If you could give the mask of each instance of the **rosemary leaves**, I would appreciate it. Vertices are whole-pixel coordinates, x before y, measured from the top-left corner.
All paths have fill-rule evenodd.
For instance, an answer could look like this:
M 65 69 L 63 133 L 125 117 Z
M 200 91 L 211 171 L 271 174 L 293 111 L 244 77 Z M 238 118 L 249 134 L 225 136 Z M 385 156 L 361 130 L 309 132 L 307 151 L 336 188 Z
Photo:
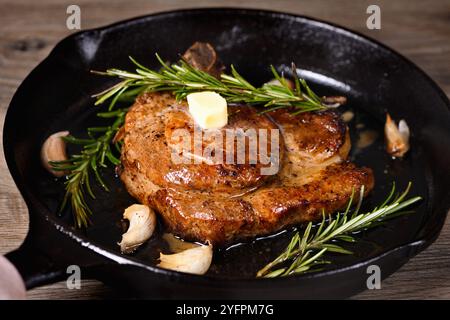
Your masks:
M 326 252 L 332 252 L 342 254 L 351 254 L 352 252 L 339 245 L 336 241 L 345 242 L 355 242 L 356 240 L 352 233 L 370 228 L 378 224 L 402 213 L 403 209 L 421 200 L 421 197 L 415 197 L 405 200 L 411 186 L 410 182 L 404 192 L 399 195 L 395 196 L 395 184 L 393 184 L 391 191 L 383 203 L 369 212 L 363 213 L 359 213 L 362 201 L 364 190 L 361 189 L 359 201 L 352 214 L 350 211 L 354 197 L 352 196 L 344 212 L 333 217 L 329 216 L 327 221 L 325 214 L 318 228 L 314 231 L 312 222 L 309 223 L 301 236 L 298 232 L 294 235 L 284 252 L 280 254 L 277 258 L 258 271 L 257 277 L 274 277 L 285 276 L 320 270 L 317 266 L 329 264 L 330 260 L 325 260 L 323 257 Z
M 116 133 L 123 124 L 127 109 L 119 109 L 114 111 L 98 113 L 98 116 L 104 118 L 113 118 L 114 120 L 110 126 L 88 128 L 89 139 L 84 139 L 76 138 L 70 135 L 63 138 L 66 142 L 81 145 L 82 149 L 80 153 L 72 155 L 68 160 L 49 163 L 53 168 L 53 170 L 69 172 L 65 185 L 66 192 L 61 207 L 61 211 L 65 208 L 68 202 L 70 202 L 76 226 L 80 228 L 89 225 L 89 215 L 92 213 L 85 199 L 86 192 L 91 198 L 96 199 L 90 185 L 90 177 L 91 173 L 95 176 L 96 180 L 107 192 L 108 188 L 101 177 L 99 169 L 108 167 L 108 162 L 114 165 L 120 164 L 120 160 L 114 154 L 120 152 L 120 143 L 111 143 Z
M 201 91 L 213 91 L 220 94 L 230 103 L 242 103 L 262 106 L 266 108 L 264 112 L 281 108 L 291 108 L 296 113 L 323 110 L 333 107 L 325 103 L 325 98 L 321 98 L 312 91 L 304 79 L 298 78 L 295 65 L 292 64 L 294 83 L 293 89 L 284 77 L 280 75 L 272 65 L 271 70 L 278 83 L 274 84 L 267 83 L 260 87 L 255 87 L 239 74 L 232 64 L 231 67 L 231 75 L 223 74 L 218 79 L 203 71 L 196 69 L 181 59 L 178 64 L 167 65 L 157 54 L 155 54 L 162 68 L 158 71 L 152 70 L 140 64 L 134 59 L 130 58 L 137 68 L 135 73 L 117 69 L 109 69 L 105 72 L 94 71 L 94 73 L 123 79 L 122 81 L 100 93 L 94 96 L 97 98 L 96 104 L 100 104 L 110 99 L 110 109 L 112 109 L 116 101 L 125 94 L 131 95 L 146 91 L 172 91 L 178 100 L 183 99 L 190 93 Z
M 70 136 L 64 138 L 65 142 L 82 145 L 82 153 L 73 155 L 67 160 L 63 161 L 51 162 L 52 169 L 56 171 L 70 172 L 65 183 L 66 192 L 62 205 L 62 210 L 70 202 L 77 227 L 83 227 L 89 225 L 89 217 L 91 213 L 85 197 L 87 193 L 92 198 L 96 198 L 90 186 L 91 172 L 95 177 L 96 181 L 106 190 L 108 190 L 99 173 L 99 169 L 107 167 L 108 162 L 116 165 L 121 162 L 113 153 L 112 144 L 120 153 L 120 144 L 111 142 L 115 134 L 123 124 L 126 110 L 122 109 L 114 110 L 118 101 L 127 101 L 132 103 L 137 95 L 145 91 L 168 91 L 173 92 L 177 99 L 183 99 L 190 93 L 207 90 L 219 93 L 230 103 L 244 103 L 266 107 L 263 112 L 281 108 L 292 108 L 294 113 L 323 110 L 331 107 L 325 100 L 319 97 L 310 89 L 305 80 L 298 78 L 293 64 L 294 84 L 293 89 L 284 77 L 279 75 L 272 65 L 271 69 L 274 77 L 278 80 L 278 84 L 266 84 L 258 88 L 252 85 L 239 74 L 235 68 L 231 65 L 231 75 L 222 74 L 220 80 L 205 72 L 194 68 L 184 60 L 180 60 L 178 64 L 167 65 L 156 53 L 161 68 L 158 72 L 145 67 L 130 57 L 137 68 L 135 73 L 116 69 L 110 69 L 105 72 L 92 71 L 93 73 L 115 77 L 122 79 L 119 83 L 95 95 L 96 100 L 95 105 L 99 105 L 109 101 L 108 112 L 97 114 L 101 117 L 116 118 L 110 126 L 92 128 L 88 128 L 89 139 L 81 139 Z

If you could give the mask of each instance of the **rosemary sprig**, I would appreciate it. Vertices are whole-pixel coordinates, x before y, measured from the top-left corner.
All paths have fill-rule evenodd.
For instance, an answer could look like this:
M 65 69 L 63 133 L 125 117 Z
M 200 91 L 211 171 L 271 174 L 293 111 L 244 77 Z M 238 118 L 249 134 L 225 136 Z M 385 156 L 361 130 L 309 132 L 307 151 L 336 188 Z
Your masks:
M 132 102 L 136 96 L 145 91 L 173 91 L 177 99 L 183 99 L 191 92 L 208 90 L 215 91 L 223 95 L 229 102 L 234 103 L 244 102 L 249 104 L 266 106 L 266 111 L 281 108 L 290 107 L 294 109 L 294 113 L 327 109 L 331 107 L 327 104 L 312 91 L 303 79 L 299 79 L 294 65 L 292 65 L 295 84 L 295 88 L 290 88 L 287 80 L 277 72 L 272 65 L 271 69 L 274 77 L 279 81 L 279 85 L 266 84 L 259 88 L 254 87 L 237 72 L 235 68 L 231 65 L 232 75 L 223 74 L 221 80 L 217 79 L 205 72 L 196 69 L 183 60 L 176 64 L 168 65 L 156 54 L 161 67 L 158 72 L 145 67 L 130 57 L 131 61 L 137 66 L 136 73 L 129 72 L 117 69 L 110 69 L 105 72 L 93 72 L 99 74 L 121 78 L 122 81 L 100 93 L 96 94 L 96 105 L 109 101 L 108 113 L 98 113 L 102 117 L 117 117 L 111 126 L 104 127 L 88 128 L 89 139 L 79 139 L 72 136 L 64 138 L 67 142 L 82 145 L 82 150 L 80 154 L 72 155 L 67 161 L 51 162 L 53 169 L 68 172 L 67 180 L 65 184 L 66 192 L 61 207 L 62 211 L 70 200 L 77 227 L 88 226 L 91 212 L 85 198 L 86 193 L 95 198 L 90 185 L 90 175 L 92 171 L 98 182 L 104 189 L 108 190 L 98 171 L 100 167 L 106 167 L 106 159 L 116 165 L 120 163 L 119 159 L 114 156 L 111 149 L 113 137 L 124 122 L 125 110 L 113 110 L 118 101 Z M 120 152 L 120 145 L 116 145 L 116 149 Z
M 122 81 L 96 95 L 96 105 L 101 104 L 110 99 L 110 111 L 119 97 L 128 96 L 134 96 L 144 91 L 172 91 L 178 100 L 185 98 L 188 94 L 199 91 L 213 91 L 219 93 L 230 103 L 244 103 L 252 105 L 260 105 L 267 108 L 264 112 L 281 108 L 293 108 L 295 113 L 323 110 L 331 107 L 324 103 L 322 98 L 318 97 L 310 88 L 304 79 L 299 79 L 294 64 L 292 65 L 295 87 L 291 88 L 287 80 L 271 65 L 271 70 L 278 84 L 265 84 L 260 87 L 256 87 L 251 84 L 239 74 L 233 65 L 231 65 L 231 75 L 222 74 L 220 80 L 203 71 L 196 69 L 183 60 L 171 65 L 166 63 L 156 54 L 157 59 L 161 65 L 161 69 L 156 71 L 143 66 L 130 56 L 130 60 L 137 66 L 135 73 L 117 69 L 109 69 L 105 72 L 92 71 L 98 74 L 120 78 Z
M 194 68 L 186 62 L 182 60 L 177 64 L 168 65 L 156 54 L 158 60 L 162 67 L 158 72 L 148 69 L 130 57 L 131 61 L 137 66 L 136 73 L 132 73 L 116 69 L 110 69 L 105 72 L 93 72 L 99 74 L 117 77 L 124 80 L 93 96 L 97 98 L 95 105 L 99 105 L 109 100 L 108 112 L 97 114 L 101 117 L 116 117 L 112 126 L 88 128 L 89 139 L 81 139 L 70 136 L 64 138 L 67 142 L 82 145 L 82 153 L 73 155 L 67 161 L 51 162 L 53 169 L 68 172 L 67 180 L 65 184 L 66 192 L 61 207 L 62 211 L 70 201 L 77 227 L 88 226 L 91 211 L 85 199 L 86 192 L 91 198 L 95 198 L 90 185 L 90 174 L 94 173 L 97 182 L 106 190 L 108 189 L 101 177 L 99 171 L 99 167 L 107 167 L 106 160 L 115 165 L 120 164 L 120 160 L 114 156 L 111 148 L 113 137 L 123 124 L 126 110 L 113 110 L 118 101 L 132 102 L 136 96 L 145 91 L 173 91 L 177 99 L 183 99 L 190 93 L 202 90 L 209 90 L 219 92 L 230 102 L 244 102 L 250 104 L 261 104 L 268 107 L 267 111 L 282 107 L 292 107 L 298 112 L 313 111 L 328 108 L 318 96 L 314 94 L 303 79 L 299 79 L 294 71 L 296 88 L 292 90 L 285 79 L 277 73 L 274 67 L 271 68 L 275 78 L 279 80 L 280 85 L 266 84 L 260 88 L 256 88 L 248 82 L 231 66 L 232 75 L 223 75 L 220 81 L 207 73 Z M 120 145 L 116 144 L 116 148 L 120 153 Z
M 359 202 L 351 215 L 350 211 L 353 201 L 353 193 L 344 212 L 333 217 L 329 216 L 327 221 L 324 213 L 322 221 L 317 229 L 313 231 L 313 224 L 310 222 L 301 236 L 298 232 L 293 236 L 285 251 L 274 260 L 258 271 L 257 277 L 274 277 L 285 276 L 321 270 L 317 267 L 331 262 L 322 258 L 326 252 L 331 252 L 343 254 L 349 254 L 353 253 L 335 242 L 352 242 L 356 241 L 352 233 L 371 228 L 382 222 L 404 213 L 403 209 L 422 199 L 419 197 L 415 197 L 405 200 L 405 198 L 409 192 L 411 185 L 410 182 L 404 192 L 394 198 L 395 186 L 394 183 L 390 193 L 386 199 L 381 205 L 366 213 L 359 213 L 364 191 L 362 187 L 360 191 Z M 280 265 L 287 265 L 277 269 Z
M 85 199 L 86 192 L 91 198 L 96 199 L 90 185 L 90 174 L 93 173 L 100 186 L 108 192 L 108 188 L 99 174 L 99 167 L 107 167 L 107 160 L 114 165 L 120 164 L 120 160 L 115 156 L 112 147 L 114 145 L 118 151 L 121 147 L 118 143 L 112 145 L 112 140 L 118 130 L 123 124 L 127 109 L 119 109 L 114 111 L 98 113 L 98 116 L 104 118 L 115 118 L 114 122 L 109 126 L 88 128 L 89 139 L 82 139 L 71 136 L 64 137 L 64 140 L 69 143 L 81 145 L 82 149 L 80 153 L 73 155 L 66 161 L 50 162 L 54 170 L 69 172 L 65 185 L 66 192 L 60 210 L 62 210 L 66 207 L 68 202 L 70 202 L 75 221 L 76 227 L 83 227 L 89 224 L 89 215 L 92 213 Z

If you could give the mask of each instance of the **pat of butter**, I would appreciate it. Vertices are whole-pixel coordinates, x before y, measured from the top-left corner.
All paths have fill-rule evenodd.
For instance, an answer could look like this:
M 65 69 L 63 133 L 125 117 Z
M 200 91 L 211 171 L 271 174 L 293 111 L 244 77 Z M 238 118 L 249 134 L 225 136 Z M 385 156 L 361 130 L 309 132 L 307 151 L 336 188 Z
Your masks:
M 208 91 L 193 93 L 187 95 L 187 99 L 190 113 L 197 124 L 203 129 L 216 129 L 221 128 L 226 125 L 228 120 L 227 103 L 225 99 L 217 93 Z

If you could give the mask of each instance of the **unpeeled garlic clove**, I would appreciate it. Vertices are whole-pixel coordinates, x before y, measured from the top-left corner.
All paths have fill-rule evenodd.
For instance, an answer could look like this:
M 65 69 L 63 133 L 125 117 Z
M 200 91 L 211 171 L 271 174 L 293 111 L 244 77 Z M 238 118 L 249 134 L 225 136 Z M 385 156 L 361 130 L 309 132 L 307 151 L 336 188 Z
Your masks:
M 167 255 L 160 253 L 160 261 L 161 261 L 158 265 L 159 267 L 176 271 L 188 273 L 201 275 L 206 273 L 211 265 L 213 253 L 212 245 L 201 245 L 194 248 L 188 249 L 178 253 Z
M 266 83 L 265 84 L 269 85 L 282 86 L 281 82 L 277 79 L 274 78 L 272 79 Z M 291 90 L 295 88 L 294 82 L 288 79 L 284 78 L 285 82 L 287 85 Z
M 344 112 L 341 116 L 341 118 L 344 122 L 349 123 L 354 117 L 354 113 L 351 111 L 348 111 Z
M 183 55 L 183 60 L 184 60 L 196 69 L 206 72 L 218 79 L 220 79 L 220 74 L 222 74 L 225 68 L 218 58 L 216 52 L 214 48 L 211 44 L 202 42 L 195 42 Z
M 410 131 L 408 126 L 405 120 L 400 120 L 398 128 L 396 124 L 392 119 L 388 113 L 386 116 L 385 130 L 386 146 L 387 152 L 391 155 L 395 157 L 403 157 L 410 147 L 409 143 Z
M 41 151 L 41 160 L 42 164 L 46 169 L 48 171 L 58 178 L 67 174 L 65 171 L 58 171 L 53 169 L 49 162 L 54 161 L 63 161 L 68 159 L 66 151 L 66 142 L 61 138 L 69 135 L 69 131 L 61 131 L 53 134 L 48 137 L 42 146 Z
M 122 253 L 130 253 L 132 252 L 151 237 L 155 229 L 156 225 L 156 216 L 153 210 L 151 210 L 147 205 L 134 204 L 127 208 L 124 212 L 123 217 L 129 221 L 129 227 L 126 233 L 123 234 L 121 242 L 119 243 Z
M 330 108 L 336 108 L 347 103 L 347 98 L 344 96 L 327 96 L 322 98 L 322 102 Z

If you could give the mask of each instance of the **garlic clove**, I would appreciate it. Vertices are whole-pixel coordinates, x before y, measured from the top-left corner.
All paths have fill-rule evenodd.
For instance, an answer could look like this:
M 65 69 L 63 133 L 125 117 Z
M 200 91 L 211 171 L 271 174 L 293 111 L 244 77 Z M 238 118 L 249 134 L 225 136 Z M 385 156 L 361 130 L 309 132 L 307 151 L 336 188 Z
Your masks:
M 409 141 L 410 134 L 410 130 L 405 120 L 404 121 L 403 119 L 399 121 L 399 126 L 398 124 L 399 131 L 402 136 L 404 140 Z
M 347 98 L 344 96 L 327 96 L 322 98 L 322 102 L 330 108 L 336 108 L 347 103 Z
M 341 116 L 341 118 L 344 122 L 349 123 L 354 117 L 354 113 L 351 111 L 348 111 L 344 112 Z
M 206 72 L 218 79 L 220 79 L 220 76 L 225 68 L 224 66 L 217 57 L 217 54 L 214 48 L 209 43 L 199 42 L 195 42 L 183 55 L 183 60 L 184 60 L 196 69 Z
M 388 113 L 386 116 L 385 130 L 386 146 L 387 152 L 391 155 L 395 157 L 403 157 L 410 148 L 409 141 L 410 134 L 410 130 L 405 120 L 400 120 L 398 128 L 396 124 L 392 119 Z
M 197 247 L 185 250 L 181 252 L 174 254 L 166 255 L 160 252 L 160 263 L 157 265 L 162 268 L 182 272 L 201 275 L 206 273 L 211 265 L 213 253 L 212 245 L 202 245 Z
M 55 176 L 59 177 L 63 176 L 68 173 L 64 171 L 58 171 L 53 169 L 49 162 L 54 161 L 63 161 L 68 159 L 66 151 L 66 142 L 61 138 L 69 135 L 69 131 L 61 131 L 53 134 L 48 137 L 42 146 L 41 151 L 41 161 L 44 168 Z
M 281 82 L 277 79 L 274 78 L 272 79 L 266 83 L 264 84 L 269 85 L 282 86 Z M 285 82 L 290 89 L 294 89 L 295 87 L 294 82 L 288 79 L 284 78 Z
M 147 205 L 134 204 L 127 208 L 124 212 L 123 217 L 129 221 L 129 227 L 126 233 L 123 234 L 121 242 L 119 243 L 122 253 L 130 253 L 132 252 L 151 237 L 155 229 L 156 225 L 156 216 L 153 210 L 151 210 Z

